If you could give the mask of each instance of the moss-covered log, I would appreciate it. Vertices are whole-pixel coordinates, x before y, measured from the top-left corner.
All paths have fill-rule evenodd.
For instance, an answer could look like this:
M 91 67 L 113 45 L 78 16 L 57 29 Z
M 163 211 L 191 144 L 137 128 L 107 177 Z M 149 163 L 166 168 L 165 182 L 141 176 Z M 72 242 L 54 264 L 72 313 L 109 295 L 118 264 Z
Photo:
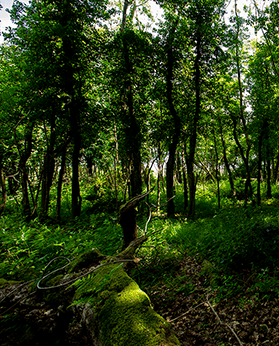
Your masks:
M 133 240 L 127 248 L 115 257 L 105 259 L 96 271 L 80 280 L 74 285 L 77 287 L 74 299 L 74 309 L 80 312 L 81 317 L 89 332 L 94 346 L 164 346 L 179 345 L 179 341 L 172 331 L 169 323 L 152 309 L 150 300 L 146 293 L 142 291 L 134 280 L 128 276 L 124 269 L 129 260 L 133 261 L 136 249 L 148 238 L 144 236 Z
M 169 323 L 152 309 L 149 297 L 140 289 L 136 282 L 129 277 L 123 269 L 121 265 L 115 263 L 102 267 L 96 271 L 92 277 L 84 279 L 77 290 L 75 298 L 79 303 L 76 308 L 81 311 L 82 319 L 91 335 L 92 339 L 93 345 L 100 346 L 164 346 L 179 345 L 179 341 L 172 331 Z
M 124 270 L 127 264 L 133 262 L 135 250 L 148 238 L 145 236 L 135 239 L 124 251 L 113 257 L 105 257 L 96 248 L 79 256 L 68 266 L 63 264 L 63 272 L 55 270 L 56 276 L 48 274 L 37 283 L 38 291 L 31 291 L 35 289 L 34 284 L 25 284 L 20 292 L 18 306 L 22 306 L 24 313 L 19 315 L 16 324 L 28 326 L 29 333 L 21 343 L 25 345 L 26 337 L 29 341 L 28 345 L 48 345 L 56 343 L 58 339 L 63 341 L 65 345 L 72 345 L 71 340 L 79 340 L 78 344 L 82 346 L 164 346 L 179 345 L 179 341 L 173 333 L 170 324 L 153 310 L 148 295 L 141 290 L 137 284 Z M 2 303 L 3 311 L 9 311 L 11 318 L 14 313 L 11 309 L 17 301 L 18 291 L 8 296 Z M 14 284 L 20 288 L 22 284 L 1 279 L 0 284 L 3 294 L 7 294 L 9 285 Z M 1 335 L 6 340 L 14 340 L 9 331 L 11 326 L 9 323 L 4 326 L 5 333 Z M 43 336 L 44 342 L 40 340 Z M 8 322 L 12 320 L 8 318 Z M 82 340 L 78 339 L 82 336 Z

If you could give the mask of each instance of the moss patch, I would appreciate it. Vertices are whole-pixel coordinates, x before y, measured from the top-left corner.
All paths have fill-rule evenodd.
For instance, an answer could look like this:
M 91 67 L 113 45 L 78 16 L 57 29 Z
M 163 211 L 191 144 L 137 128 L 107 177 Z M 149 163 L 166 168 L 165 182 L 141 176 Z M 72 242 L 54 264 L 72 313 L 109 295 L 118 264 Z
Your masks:
M 87 268 L 96 264 L 100 262 L 99 261 L 105 258 L 105 256 L 101 254 L 101 252 L 97 249 L 92 249 L 92 250 L 82 254 L 79 256 L 72 262 L 67 271 L 70 273 L 73 272 L 80 270 L 84 268 Z
M 94 311 L 97 322 L 99 326 L 101 342 L 103 346 L 112 346 L 116 345 L 121 346 L 148 346 L 171 345 L 179 345 L 179 342 L 171 330 L 170 325 L 162 317 L 152 310 L 149 298 L 129 276 L 124 271 L 122 267 L 114 264 L 100 268 L 93 276 L 88 278 L 81 284 L 76 293 L 76 299 L 85 299 L 84 302 L 89 303 Z
M 19 281 L 7 280 L 3 278 L 0 278 L 0 288 L 4 288 L 8 286 L 18 284 L 23 282 L 21 281 Z

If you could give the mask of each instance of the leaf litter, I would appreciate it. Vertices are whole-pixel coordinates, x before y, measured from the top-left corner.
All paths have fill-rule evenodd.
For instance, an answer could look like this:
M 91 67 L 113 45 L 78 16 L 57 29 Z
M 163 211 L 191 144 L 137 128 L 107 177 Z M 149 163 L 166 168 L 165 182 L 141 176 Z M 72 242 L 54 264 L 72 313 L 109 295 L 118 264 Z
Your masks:
M 239 293 L 232 297 L 226 297 L 220 298 L 218 295 L 218 287 L 214 289 L 210 287 L 209 280 L 203 273 L 202 266 L 194 257 L 184 256 L 183 260 L 179 262 L 180 266 L 175 272 L 173 276 L 173 281 L 176 282 L 176 277 L 183 277 L 184 282 L 180 282 L 181 288 L 167 286 L 163 283 L 157 283 L 155 287 L 147 287 L 146 291 L 152 302 L 154 309 L 171 323 L 173 329 L 181 343 L 182 346 L 199 345 L 210 346 L 243 345 L 249 346 L 260 345 L 279 345 L 279 299 L 275 298 L 271 300 L 264 299 L 259 299 L 255 293 L 251 291 L 249 286 L 245 288 L 245 292 Z M 183 287 L 189 287 L 189 281 L 191 284 L 191 291 L 187 290 L 183 291 Z
M 250 291 L 247 285 L 245 291 L 234 296 L 219 298 L 218 293 L 218 288 L 211 288 L 209 283 L 210 279 L 204 274 L 202 264 L 194 257 L 184 256 L 174 265 L 174 269 L 171 273 L 172 280 L 167 282 L 163 276 L 160 282 L 153 280 L 151 285 L 145 285 L 144 289 L 149 296 L 153 305 L 154 310 L 164 317 L 170 323 L 182 346 L 199 345 L 210 346 L 243 345 L 249 346 L 260 345 L 279 345 L 279 299 L 275 298 L 271 300 L 259 299 L 255 293 Z M 67 324 L 63 320 L 66 315 L 66 306 L 60 305 L 56 307 L 43 303 L 35 296 L 29 296 L 27 285 L 16 284 L 0 289 L 0 298 L 8 297 L 9 305 L 13 310 L 6 314 L 1 311 L 0 322 L 4 321 L 8 316 L 12 321 L 12 315 L 17 318 L 19 323 L 25 323 L 33 325 L 46 335 L 53 334 L 53 341 L 57 332 L 66 327 L 65 333 L 68 345 L 90 345 L 90 341 L 85 334 L 84 328 L 79 321 L 75 321 L 72 315 Z M 21 345 L 20 340 L 15 341 L 13 335 L 5 335 L 5 341 L 0 342 L 0 345 Z M 28 338 L 29 329 L 25 332 Z M 12 305 L 18 302 L 14 308 Z

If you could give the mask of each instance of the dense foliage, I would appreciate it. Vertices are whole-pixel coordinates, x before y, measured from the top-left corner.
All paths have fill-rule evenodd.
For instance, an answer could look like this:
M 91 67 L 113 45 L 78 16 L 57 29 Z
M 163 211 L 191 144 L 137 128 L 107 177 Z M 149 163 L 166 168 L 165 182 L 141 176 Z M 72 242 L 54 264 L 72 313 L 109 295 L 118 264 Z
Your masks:
M 16 0 L 10 13 L 15 26 L 4 33 L 5 41 L 0 48 L 0 244 L 1 252 L 0 277 L 5 279 L 38 280 L 51 259 L 59 255 L 71 258 L 96 246 L 104 255 L 113 255 L 122 248 L 122 232 L 117 220 L 120 204 L 155 185 L 147 200 L 154 214 L 147 231 L 152 235 L 137 255 L 141 258 L 140 269 L 132 273 L 142 287 L 150 287 L 161 277 L 172 289 L 190 294 L 196 288 L 190 283 L 181 286 L 182 278 L 171 279 L 177 262 L 188 252 L 204 265 L 200 275 L 205 286 L 211 285 L 217 291 L 216 300 L 236 294 L 255 294 L 258 299 L 279 297 L 278 256 L 279 232 L 278 211 L 279 127 L 277 119 L 279 100 L 278 40 L 279 6 L 278 1 L 260 1 L 260 5 L 252 0 L 240 11 L 237 0 L 228 7 L 229 2 L 221 0 L 156 1 L 162 19 L 154 19 L 148 1 L 70 0 L 32 0 L 28 6 Z M 147 211 L 141 206 L 138 224 L 144 230 Z
M 61 219 L 61 203 L 65 203 L 62 187 L 71 184 L 71 218 L 79 217 L 86 197 L 94 201 L 105 192 L 110 194 L 116 210 L 120 202 L 141 192 L 144 186 L 150 187 L 150 172 L 157 173 L 157 209 L 160 204 L 160 193 L 166 180 L 169 217 L 179 210 L 176 201 L 171 199 L 177 186 L 184 185 L 184 211 L 192 218 L 195 214 L 195 199 L 197 184 L 209 180 L 215 183 L 220 206 L 220 181 L 230 181 L 231 195 L 244 200 L 245 205 L 251 202 L 260 205 L 262 194 L 272 197 L 272 184 L 277 182 L 279 162 L 278 155 L 278 125 L 276 119 L 278 99 L 278 63 L 277 44 L 278 2 L 269 1 L 260 7 L 253 1 L 240 12 L 236 2 L 228 8 L 226 2 L 221 0 L 156 2 L 162 14 L 161 20 L 154 20 L 148 3 L 96 1 L 32 1 L 27 5 L 15 0 L 10 15 L 16 26 L 5 33 L 5 42 L 1 47 L 1 149 L 0 161 L 1 183 L 1 214 L 4 210 L 7 199 L 17 199 L 27 220 L 48 217 L 50 204 L 56 203 L 56 219 Z M 81 178 L 90 180 L 91 191 L 80 191 Z

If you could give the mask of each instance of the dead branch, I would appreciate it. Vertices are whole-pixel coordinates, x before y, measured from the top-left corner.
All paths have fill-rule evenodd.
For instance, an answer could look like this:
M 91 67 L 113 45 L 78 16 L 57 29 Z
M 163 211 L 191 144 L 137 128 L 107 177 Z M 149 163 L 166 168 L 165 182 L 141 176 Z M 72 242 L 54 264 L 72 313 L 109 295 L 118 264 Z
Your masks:
M 206 297 L 207 303 L 217 318 L 220 324 L 223 325 L 227 326 L 233 334 L 237 340 L 239 344 L 240 345 L 242 346 L 243 345 L 241 341 L 231 326 L 227 323 L 222 322 L 220 318 L 209 301 L 208 297 L 208 293 Z

